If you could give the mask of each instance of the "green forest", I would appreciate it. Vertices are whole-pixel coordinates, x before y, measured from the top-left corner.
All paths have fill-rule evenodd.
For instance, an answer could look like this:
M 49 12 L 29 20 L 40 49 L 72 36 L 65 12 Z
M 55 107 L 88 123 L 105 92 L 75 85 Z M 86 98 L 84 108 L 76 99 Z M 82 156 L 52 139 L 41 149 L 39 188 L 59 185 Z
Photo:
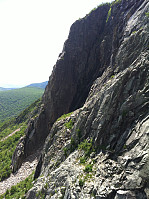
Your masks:
M 6 120 L 16 116 L 22 111 L 26 108 L 32 103 L 36 100 L 40 98 L 42 95 L 44 91 L 44 89 L 31 87 L 24 87 L 24 88 L 9 90 L 5 91 L 1 91 L 0 94 L 0 122 L 2 122 Z

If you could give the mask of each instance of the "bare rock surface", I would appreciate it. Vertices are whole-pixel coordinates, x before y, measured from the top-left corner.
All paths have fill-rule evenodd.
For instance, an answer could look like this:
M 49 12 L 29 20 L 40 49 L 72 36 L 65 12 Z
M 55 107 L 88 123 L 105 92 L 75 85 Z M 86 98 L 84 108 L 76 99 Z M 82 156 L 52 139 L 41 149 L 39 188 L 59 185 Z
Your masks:
M 101 6 L 82 19 L 77 21 L 72 25 L 68 39 L 65 43 L 64 48 L 54 68 L 47 87 L 43 97 L 43 103 L 38 118 L 30 122 L 24 142 L 23 153 L 28 155 L 32 148 L 38 148 L 42 142 L 45 144 L 36 169 L 35 176 L 37 179 L 32 189 L 26 195 L 26 199 L 38 198 L 55 199 L 90 199 L 94 198 L 99 199 L 148 199 L 149 197 L 149 133 L 149 23 L 149 19 L 147 15 L 149 12 L 149 0 L 123 0 L 121 1 L 115 1 L 112 5 L 107 4 Z M 66 117 L 56 120 L 61 114 L 74 111 Z M 15 162 L 17 166 L 19 159 Z
M 148 17 L 144 14 L 148 12 L 148 0 L 130 0 L 132 1 L 122 0 L 121 2 L 116 0 L 113 5 L 107 4 L 100 6 L 82 19 L 78 20 L 71 26 L 68 38 L 64 44 L 64 47 L 54 67 L 44 94 L 42 100 L 42 104 L 39 116 L 32 121 L 29 125 L 30 126 L 27 130 L 27 135 L 22 142 L 24 146 L 24 152 L 25 156 L 20 156 L 22 160 L 16 159 L 16 165 L 17 161 L 21 163 L 26 156 L 30 155 L 32 151 L 35 151 L 44 144 L 46 138 L 50 131 L 50 130 L 57 118 L 64 114 L 75 110 L 83 106 L 89 93 L 91 87 L 96 79 L 106 74 L 102 81 L 104 82 L 116 73 L 132 64 L 136 57 L 140 55 L 140 52 L 148 49 L 148 40 L 146 27 L 148 23 Z M 108 70 L 108 74 L 104 72 Z
M 74 112 L 70 116 L 55 123 L 52 128 L 49 135 L 46 140 L 42 155 L 42 163 L 40 166 L 40 175 L 34 186 L 27 194 L 27 198 L 36 198 L 36 194 L 41 192 L 46 199 L 63 198 L 65 199 L 70 198 L 81 199 L 79 198 L 119 199 L 127 198 L 142 199 L 149 199 L 148 180 L 149 167 L 148 169 L 149 151 L 148 141 L 149 127 L 149 55 L 148 50 L 149 34 L 148 19 L 142 17 L 149 7 L 148 1 L 144 1 L 136 11 L 129 19 L 124 28 L 124 36 L 115 58 L 116 65 L 112 69 L 110 64 L 101 77 L 97 78 L 92 86 L 89 94 L 83 107 Z M 92 144 L 95 149 L 82 164 L 80 158 L 84 158 L 85 151 L 80 149 L 78 145 L 85 141 Z M 72 129 L 67 126 L 68 123 L 72 123 Z M 143 29 L 138 28 L 138 24 L 142 24 Z M 111 70 L 113 70 L 113 74 L 110 78 Z M 135 27 L 136 32 L 132 33 Z M 137 47 L 136 51 L 133 50 Z
M 51 130 L 51 133 L 47 139 L 44 148 L 42 158 L 41 177 L 38 178 L 37 182 L 27 196 L 29 198 L 36 197 L 36 195 L 40 190 L 47 198 L 58 198 L 62 197 L 67 198 L 91 198 L 120 199 L 125 198 L 144 199 L 148 198 L 148 162 L 149 156 L 148 136 L 149 132 L 148 97 L 147 87 L 148 83 L 148 59 L 145 59 L 147 64 L 141 62 L 142 59 L 138 59 L 138 64 L 132 64 L 132 66 L 118 74 L 113 78 L 107 81 L 103 88 L 98 90 L 98 82 L 100 87 L 100 79 L 96 81 L 94 85 L 96 89 L 92 91 L 84 106 L 76 111 L 69 117 L 64 120 L 58 121 L 56 122 Z M 88 140 L 93 139 L 96 150 L 96 154 L 91 154 L 84 164 L 80 164 L 80 158 L 84 156 L 84 154 L 78 147 L 78 143 L 80 143 L 78 135 L 78 128 L 81 134 L 81 140 L 88 139 Z M 140 84 L 134 86 L 137 91 L 134 99 L 128 88 L 133 78 L 131 78 L 137 74 L 141 75 L 138 81 L 144 78 L 144 84 L 142 90 L 138 89 Z M 114 105 L 119 92 L 122 94 L 126 94 L 127 97 L 122 100 L 119 105 Z M 74 122 L 72 130 L 67 129 L 66 124 L 70 121 Z M 85 172 L 85 167 L 88 165 L 92 165 L 92 172 Z M 71 153 L 71 147 L 75 145 L 75 152 Z M 127 81 L 125 87 L 123 84 L 125 77 L 127 77 Z M 148 57 L 147 52 L 143 55 Z M 80 181 L 84 181 L 81 186 Z M 143 111 L 137 111 L 143 108 Z M 73 138 L 75 143 L 71 142 Z M 132 107 L 134 111 L 132 115 Z M 110 127 L 106 120 L 110 123 Z M 143 73 L 144 69 L 145 66 L 145 73 Z M 137 73 L 138 70 L 142 72 Z M 133 86 L 130 89 L 133 90 Z M 146 107 L 144 111 L 144 106 Z M 116 114 L 118 110 L 118 115 Z

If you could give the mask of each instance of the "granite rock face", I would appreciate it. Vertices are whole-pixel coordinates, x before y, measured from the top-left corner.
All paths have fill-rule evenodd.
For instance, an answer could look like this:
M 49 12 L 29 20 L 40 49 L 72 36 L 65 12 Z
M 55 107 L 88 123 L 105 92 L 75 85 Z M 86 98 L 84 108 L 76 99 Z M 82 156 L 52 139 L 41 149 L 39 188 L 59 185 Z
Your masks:
M 63 50 L 58 59 L 51 75 L 43 97 L 43 104 L 41 112 L 35 121 L 34 134 L 26 143 L 26 150 L 25 154 L 37 149 L 44 143 L 45 139 L 49 133 L 52 126 L 58 117 L 65 113 L 70 112 L 82 107 L 89 93 L 91 87 L 93 83 L 97 78 L 102 76 L 107 69 L 109 72 L 107 76 L 103 81 L 114 75 L 114 71 L 118 72 L 119 67 L 124 68 L 131 64 L 145 47 L 147 48 L 147 39 L 145 35 L 143 37 L 144 31 L 144 23 L 147 24 L 148 20 L 144 13 L 148 11 L 146 7 L 147 2 L 143 0 L 133 0 L 129 1 L 125 0 L 119 3 L 119 1 L 115 1 L 112 6 L 107 4 L 100 6 L 85 17 L 85 18 L 78 20 L 71 26 L 69 35 L 64 45 Z M 124 40 L 127 40 L 131 35 L 131 40 L 127 41 L 131 44 L 131 49 L 127 49 L 127 46 L 123 46 Z M 126 55 L 128 59 L 124 59 Z M 31 146 L 32 150 L 28 150 Z M 123 50 L 119 49 L 123 47 Z M 134 53 L 131 53 L 132 49 Z M 141 35 L 141 41 L 140 38 L 140 33 Z
M 32 189 L 27 193 L 26 198 L 60 198 L 69 199 L 73 198 L 78 199 L 90 198 L 103 199 L 145 199 L 149 198 L 149 102 L 149 20 L 146 15 L 149 11 L 149 2 L 146 0 L 142 1 L 132 0 L 124 0 L 111 5 L 111 14 L 108 15 L 109 5 L 101 6 L 84 19 L 75 23 L 71 28 L 69 37 L 65 44 L 63 52 L 60 59 L 57 63 L 49 82 L 50 87 L 47 87 L 44 95 L 44 107 L 49 107 L 45 111 L 45 115 L 51 110 L 56 110 L 53 115 L 46 117 L 47 121 L 52 121 L 49 134 L 45 142 L 40 160 L 36 170 L 35 178 L 37 178 Z M 92 49 L 88 55 L 88 61 L 89 65 L 85 65 L 86 70 L 83 77 L 83 58 L 76 55 L 77 64 L 75 69 L 69 62 L 65 62 L 66 57 L 73 56 L 75 57 L 73 45 L 78 46 L 78 52 L 85 57 L 85 52 L 81 50 L 90 42 L 92 43 Z M 81 34 L 79 27 L 81 28 L 93 21 L 100 21 L 97 28 L 91 28 L 91 32 L 86 31 L 87 38 L 85 43 L 81 43 L 82 39 L 78 40 L 78 34 Z M 62 117 L 52 124 L 57 117 L 63 113 L 73 110 L 72 106 L 76 110 L 67 116 Z M 66 86 L 64 90 L 60 82 L 67 79 L 70 84 Z M 78 80 L 73 82 L 73 76 L 69 76 L 69 72 L 74 75 L 78 72 Z M 107 13 L 104 18 L 104 14 L 97 20 L 98 12 Z M 61 74 L 65 74 L 64 79 L 59 79 L 57 70 Z M 71 40 L 72 32 L 76 37 Z M 102 28 L 100 27 L 101 21 L 104 21 Z M 96 36 L 96 29 L 100 30 Z M 61 62 L 66 64 L 61 67 Z M 65 95 L 69 98 L 65 101 Z M 66 72 L 66 67 L 68 70 L 68 75 Z M 61 103 L 62 98 L 65 103 Z M 95 38 L 96 42 L 92 42 Z M 90 89 L 89 94 L 87 89 Z
M 35 172 L 35 176 L 36 180 L 32 189 L 26 194 L 26 198 L 47 198 L 82 199 L 86 198 L 107 199 L 144 199 L 149 198 L 149 122 L 149 19 L 146 14 L 149 12 L 149 4 L 148 0 L 123 0 L 108 4 L 99 7 L 84 18 L 75 22 L 71 27 L 68 39 L 64 44 L 64 48 L 54 68 L 45 91 L 39 115 L 36 119 L 30 121 L 24 143 L 23 154 L 27 155 L 38 148 L 44 143 L 43 150 Z M 63 113 L 73 112 L 58 119 Z M 20 161 L 16 159 L 15 165 Z
M 71 116 L 56 122 L 53 126 L 49 135 L 46 140 L 42 155 L 42 163 L 40 176 L 32 189 L 28 194 L 26 198 L 34 198 L 39 193 L 45 195 L 45 198 L 106 198 L 115 199 L 130 198 L 141 199 L 149 198 L 148 191 L 149 170 L 148 165 L 149 155 L 148 136 L 149 132 L 148 97 L 148 87 L 149 65 L 148 61 L 149 57 L 146 52 L 137 63 L 135 62 L 128 68 L 116 75 L 111 79 L 107 81 L 100 90 L 100 78 L 95 82 L 88 98 L 84 106 L 71 114 Z M 128 96 L 115 105 L 114 105 L 120 93 Z M 86 157 L 87 147 L 80 147 L 85 141 L 87 146 L 93 145 L 89 149 L 89 153 Z M 67 124 L 72 120 L 72 129 L 67 128 Z M 137 80 L 139 85 L 132 83 L 132 79 Z M 135 89 L 135 96 L 129 91 Z M 85 162 L 82 163 L 81 159 L 85 159 Z M 146 60 L 142 64 L 142 59 Z M 123 80 L 127 77 L 127 81 Z M 117 110 L 119 114 L 117 118 Z M 88 166 L 92 169 L 87 169 Z M 142 78 L 144 82 L 142 85 Z

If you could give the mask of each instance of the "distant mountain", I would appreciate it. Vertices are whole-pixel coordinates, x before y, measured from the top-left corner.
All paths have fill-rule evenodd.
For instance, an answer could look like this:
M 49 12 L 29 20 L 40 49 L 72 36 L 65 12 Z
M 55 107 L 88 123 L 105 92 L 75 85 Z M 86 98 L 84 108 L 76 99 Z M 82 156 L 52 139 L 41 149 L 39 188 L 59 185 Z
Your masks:
M 15 88 L 6 88 L 0 87 L 0 91 L 3 91 L 17 89 Z
M 46 82 L 38 83 L 34 83 L 27 86 L 25 87 L 32 87 L 43 88 L 43 89 L 47 86 L 48 82 L 49 81 L 44 81 Z
M 44 81 L 46 82 L 37 83 L 33 83 L 29 85 L 25 86 L 26 87 L 32 87 L 45 89 L 46 85 L 47 87 L 48 81 Z M 15 87 L 16 86 L 8 88 L 0 87 L 0 91 L 4 91 L 11 90 L 21 88 L 23 87 L 19 87 L 17 86 Z

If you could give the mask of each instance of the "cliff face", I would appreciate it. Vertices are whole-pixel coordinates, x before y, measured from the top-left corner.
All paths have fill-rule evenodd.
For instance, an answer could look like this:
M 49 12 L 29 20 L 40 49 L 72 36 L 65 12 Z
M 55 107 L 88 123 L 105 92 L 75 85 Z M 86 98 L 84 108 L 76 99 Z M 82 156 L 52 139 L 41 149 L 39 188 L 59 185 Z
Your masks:
M 72 25 L 68 39 L 64 44 L 64 48 L 58 59 L 51 75 L 43 97 L 43 103 L 38 117 L 30 122 L 24 142 L 24 146 L 22 154 L 29 155 L 31 151 L 36 149 L 45 142 L 41 157 L 35 172 L 36 181 L 33 188 L 27 194 L 27 198 L 39 198 L 43 196 L 46 198 L 91 198 L 120 199 L 127 198 L 142 199 L 149 198 L 149 170 L 148 166 L 149 156 L 148 138 L 149 130 L 149 97 L 148 93 L 149 85 L 149 19 L 146 14 L 149 12 L 149 4 L 148 0 L 123 0 L 121 1 L 116 1 L 112 4 L 102 5 L 88 15 L 83 19 L 77 21 Z M 63 117 L 56 121 L 57 118 L 63 114 L 74 111 L 66 117 Z M 17 159 L 13 162 L 17 163 Z
M 25 153 L 32 151 L 32 149 L 40 146 L 44 141 L 56 119 L 61 115 L 75 110 L 83 105 L 88 95 L 91 86 L 98 76 L 99 78 L 108 67 L 109 72 L 108 77 L 113 75 L 114 70 L 120 65 L 119 61 L 114 61 L 117 55 L 120 47 L 124 39 L 128 37 L 134 31 L 141 29 L 141 24 L 134 24 L 134 27 L 128 28 L 128 32 L 125 29 L 129 19 L 144 1 L 142 0 L 136 1 L 132 0 L 130 1 L 123 1 L 120 3 L 115 3 L 110 10 L 110 4 L 99 7 L 84 18 L 75 22 L 71 27 L 69 36 L 64 45 L 64 48 L 57 61 L 56 65 L 55 65 L 43 98 L 43 105 L 41 113 L 34 126 L 35 132 L 33 137 L 29 141 L 26 146 L 27 150 Z M 141 40 L 140 42 L 138 39 L 137 45 L 132 46 L 134 49 L 133 56 L 127 51 L 129 58 L 126 63 L 123 63 L 124 67 L 131 64 L 136 58 L 138 56 L 145 41 Z M 140 46 L 140 51 L 137 50 Z

